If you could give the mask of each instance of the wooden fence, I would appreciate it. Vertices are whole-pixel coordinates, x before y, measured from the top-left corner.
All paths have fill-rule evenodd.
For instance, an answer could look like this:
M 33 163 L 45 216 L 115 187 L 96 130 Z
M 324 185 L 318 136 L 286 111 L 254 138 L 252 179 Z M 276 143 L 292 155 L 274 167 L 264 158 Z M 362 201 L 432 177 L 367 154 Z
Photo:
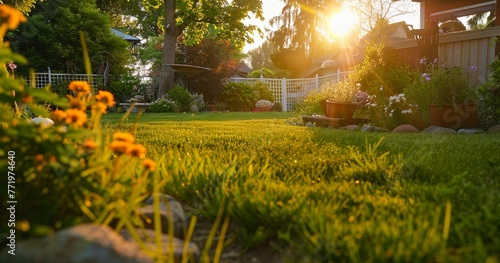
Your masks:
M 473 84 L 484 84 L 488 78 L 489 74 L 489 66 L 496 58 L 496 40 L 500 33 L 500 27 L 491 27 L 489 28 L 449 33 L 440 35 L 438 49 L 439 63 L 448 66 L 458 66 L 465 70 L 472 66 L 477 67 L 477 70 L 473 74 Z M 401 58 L 406 61 L 411 68 L 416 70 L 420 69 L 420 60 L 421 56 L 419 50 L 416 39 L 407 41 L 397 42 L 392 44 Z

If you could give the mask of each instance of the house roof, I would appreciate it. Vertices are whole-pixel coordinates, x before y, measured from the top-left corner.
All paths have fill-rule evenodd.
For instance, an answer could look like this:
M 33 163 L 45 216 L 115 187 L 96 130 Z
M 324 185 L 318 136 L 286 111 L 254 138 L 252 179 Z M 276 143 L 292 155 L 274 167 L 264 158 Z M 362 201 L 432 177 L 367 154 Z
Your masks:
M 116 29 L 112 28 L 111 29 L 112 33 L 113 33 L 117 36 L 122 38 L 123 39 L 129 42 L 136 43 L 142 42 L 140 41 L 142 40 L 138 38 L 124 33 Z

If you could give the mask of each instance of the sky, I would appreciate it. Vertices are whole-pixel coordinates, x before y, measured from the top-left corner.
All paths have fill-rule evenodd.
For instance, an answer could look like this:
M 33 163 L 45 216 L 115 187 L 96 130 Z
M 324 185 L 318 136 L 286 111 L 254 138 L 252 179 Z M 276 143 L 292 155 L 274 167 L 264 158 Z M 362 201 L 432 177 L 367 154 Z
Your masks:
M 279 0 L 263 0 L 263 11 L 265 19 L 266 20 L 262 21 L 257 19 L 248 19 L 245 23 L 254 24 L 259 26 L 264 34 L 266 33 L 265 29 L 270 27 L 269 24 L 269 20 L 273 17 L 279 15 L 284 5 L 284 3 Z M 395 18 L 392 22 L 396 22 L 400 21 L 404 19 L 408 24 L 412 24 L 415 28 L 419 28 L 419 12 L 418 3 L 411 3 L 415 11 L 413 16 L 404 17 L 399 17 Z M 248 44 L 244 47 L 243 52 L 247 52 L 260 46 L 265 40 L 265 35 L 262 39 L 258 33 L 254 33 L 254 44 Z

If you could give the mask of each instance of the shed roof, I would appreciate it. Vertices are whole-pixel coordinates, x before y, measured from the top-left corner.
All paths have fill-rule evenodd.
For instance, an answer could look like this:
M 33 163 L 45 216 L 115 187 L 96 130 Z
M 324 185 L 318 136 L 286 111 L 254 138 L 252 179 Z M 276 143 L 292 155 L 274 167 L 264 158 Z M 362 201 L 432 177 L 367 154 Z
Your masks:
M 136 43 L 138 43 L 142 40 L 138 38 L 124 33 L 116 29 L 112 28 L 111 29 L 112 33 L 113 33 L 119 37 L 120 37 L 125 40 L 129 42 Z

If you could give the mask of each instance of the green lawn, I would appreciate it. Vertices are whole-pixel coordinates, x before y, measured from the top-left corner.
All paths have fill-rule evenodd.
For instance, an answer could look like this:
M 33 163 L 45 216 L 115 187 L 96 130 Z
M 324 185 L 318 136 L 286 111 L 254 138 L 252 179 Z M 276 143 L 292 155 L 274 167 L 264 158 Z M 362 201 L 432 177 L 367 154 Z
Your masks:
M 286 252 L 284 256 L 295 262 L 496 262 L 500 259 L 500 141 L 500 135 L 445 135 L 370 133 L 288 125 L 287 119 L 296 115 L 289 113 L 234 113 L 156 114 L 147 113 L 140 117 L 135 128 L 136 139 L 147 146 L 150 155 L 159 162 L 158 174 L 170 178 L 163 191 L 196 208 L 198 213 L 215 219 L 220 205 L 225 202 L 227 212 L 240 230 L 228 233 L 244 246 L 251 247 L 271 241 Z M 133 130 L 135 115 L 120 125 L 121 114 L 107 114 L 103 120 L 108 130 Z

